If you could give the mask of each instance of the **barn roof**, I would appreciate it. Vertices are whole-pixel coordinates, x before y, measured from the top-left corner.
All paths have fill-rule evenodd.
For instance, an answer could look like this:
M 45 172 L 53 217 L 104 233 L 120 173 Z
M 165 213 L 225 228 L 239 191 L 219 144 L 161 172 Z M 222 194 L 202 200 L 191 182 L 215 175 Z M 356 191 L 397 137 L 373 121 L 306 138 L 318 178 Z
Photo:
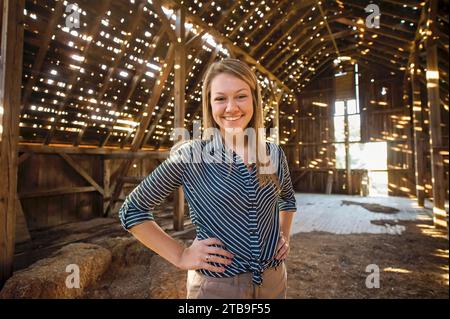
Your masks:
M 75 1 L 79 8 L 79 27 L 67 27 L 66 23 L 72 16 L 66 9 L 69 2 L 50 0 L 26 0 L 22 111 L 20 123 L 20 138 L 22 143 L 61 144 L 77 146 L 89 145 L 119 147 L 129 147 L 142 119 L 150 119 L 142 144 L 143 148 L 157 148 L 171 145 L 169 134 L 174 125 L 174 76 L 173 43 L 177 41 L 173 31 L 176 23 L 175 10 L 183 7 L 186 17 L 186 109 L 185 126 L 192 126 L 192 121 L 201 118 L 201 77 L 208 64 L 223 57 L 232 56 L 248 61 L 257 73 L 262 86 L 268 124 L 273 120 L 272 98 L 281 93 L 281 116 L 290 116 L 298 106 L 295 98 L 320 76 L 335 71 L 337 59 L 351 59 L 362 67 L 372 71 L 407 76 L 414 41 L 420 46 L 427 37 L 425 2 L 413 0 L 385 0 L 377 2 L 381 11 L 380 28 L 366 27 L 366 7 L 370 1 L 342 0 L 330 1 L 295 0 L 239 1 L 214 0 L 210 1 L 186 0 L 105 0 L 99 1 L 81 0 Z M 441 84 L 443 104 L 448 107 L 448 1 L 442 1 L 438 17 Z M 421 67 L 426 70 L 425 57 L 421 57 Z

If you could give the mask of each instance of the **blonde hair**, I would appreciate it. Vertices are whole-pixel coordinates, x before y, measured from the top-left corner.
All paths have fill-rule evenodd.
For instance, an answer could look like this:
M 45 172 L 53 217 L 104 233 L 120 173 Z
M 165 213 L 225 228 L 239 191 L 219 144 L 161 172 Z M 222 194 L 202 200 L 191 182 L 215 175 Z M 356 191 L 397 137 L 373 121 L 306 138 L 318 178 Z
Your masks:
M 258 133 L 260 128 L 264 128 L 264 117 L 262 101 L 261 88 L 257 79 L 256 75 L 247 64 L 237 59 L 225 58 L 225 59 L 215 62 L 210 65 L 205 73 L 203 80 L 202 95 L 203 127 L 205 132 L 211 128 L 219 128 L 212 115 L 210 95 L 211 95 L 211 84 L 214 78 L 220 74 L 225 73 L 236 77 L 248 84 L 251 90 L 254 111 L 251 119 L 247 126 L 252 128 Z M 258 169 L 258 178 L 260 185 L 264 185 L 271 181 L 274 182 L 279 191 L 279 181 L 276 174 L 262 174 L 260 169 L 263 165 L 258 155 L 256 158 L 256 165 Z M 260 148 L 264 148 L 265 153 L 266 141 L 261 138 L 260 134 L 256 134 L 256 154 L 260 154 Z

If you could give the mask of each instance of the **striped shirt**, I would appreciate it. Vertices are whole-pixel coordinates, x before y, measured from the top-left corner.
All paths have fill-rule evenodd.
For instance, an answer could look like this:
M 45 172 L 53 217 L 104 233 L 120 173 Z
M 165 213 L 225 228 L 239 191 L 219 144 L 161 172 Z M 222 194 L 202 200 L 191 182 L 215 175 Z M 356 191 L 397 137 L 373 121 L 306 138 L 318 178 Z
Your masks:
M 212 272 L 204 269 L 199 270 L 203 275 L 215 277 L 230 277 L 245 272 L 251 272 L 253 284 L 262 284 L 262 273 L 265 269 L 279 265 L 283 261 L 274 259 L 280 234 L 279 211 L 296 212 L 296 204 L 287 162 L 284 152 L 277 144 L 267 142 L 266 146 L 272 162 L 276 164 L 276 174 L 279 180 L 279 190 L 272 182 L 261 187 L 258 181 L 256 165 L 252 163 L 252 170 L 248 169 L 238 154 L 223 146 L 220 134 L 215 133 L 210 141 L 196 140 L 185 143 L 175 151 L 128 195 L 119 211 L 119 216 L 123 227 L 128 231 L 132 226 L 154 219 L 152 211 L 157 206 L 178 187 L 182 186 L 188 206 L 191 219 L 196 228 L 198 240 L 216 237 L 224 244 L 224 248 L 235 255 L 230 265 L 212 264 L 225 267 L 225 272 L 221 273 Z M 195 160 L 199 155 L 199 148 L 203 160 L 205 155 L 212 156 L 220 161 Z

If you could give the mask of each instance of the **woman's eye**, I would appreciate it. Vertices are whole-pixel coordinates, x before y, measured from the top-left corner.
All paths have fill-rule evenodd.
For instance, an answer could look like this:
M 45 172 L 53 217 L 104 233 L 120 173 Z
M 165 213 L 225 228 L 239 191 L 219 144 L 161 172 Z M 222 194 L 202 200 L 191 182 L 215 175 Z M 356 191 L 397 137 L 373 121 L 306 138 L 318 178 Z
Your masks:
M 239 99 L 243 99 L 247 97 L 246 95 L 242 95 L 238 96 Z
M 215 97 L 215 101 L 222 101 L 225 99 L 221 97 L 217 97 L 216 99 Z

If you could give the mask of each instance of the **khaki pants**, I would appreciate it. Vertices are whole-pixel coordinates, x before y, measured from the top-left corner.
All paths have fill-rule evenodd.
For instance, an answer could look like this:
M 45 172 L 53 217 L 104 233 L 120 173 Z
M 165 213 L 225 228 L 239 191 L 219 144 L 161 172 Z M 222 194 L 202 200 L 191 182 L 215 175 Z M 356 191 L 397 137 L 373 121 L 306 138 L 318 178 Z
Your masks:
M 194 270 L 189 270 L 187 278 L 187 299 L 285 299 L 287 287 L 287 274 L 284 262 L 278 266 L 266 269 L 262 274 L 263 280 L 262 285 L 256 285 L 252 283 L 252 274 L 248 272 L 227 278 L 217 278 L 206 276 Z

